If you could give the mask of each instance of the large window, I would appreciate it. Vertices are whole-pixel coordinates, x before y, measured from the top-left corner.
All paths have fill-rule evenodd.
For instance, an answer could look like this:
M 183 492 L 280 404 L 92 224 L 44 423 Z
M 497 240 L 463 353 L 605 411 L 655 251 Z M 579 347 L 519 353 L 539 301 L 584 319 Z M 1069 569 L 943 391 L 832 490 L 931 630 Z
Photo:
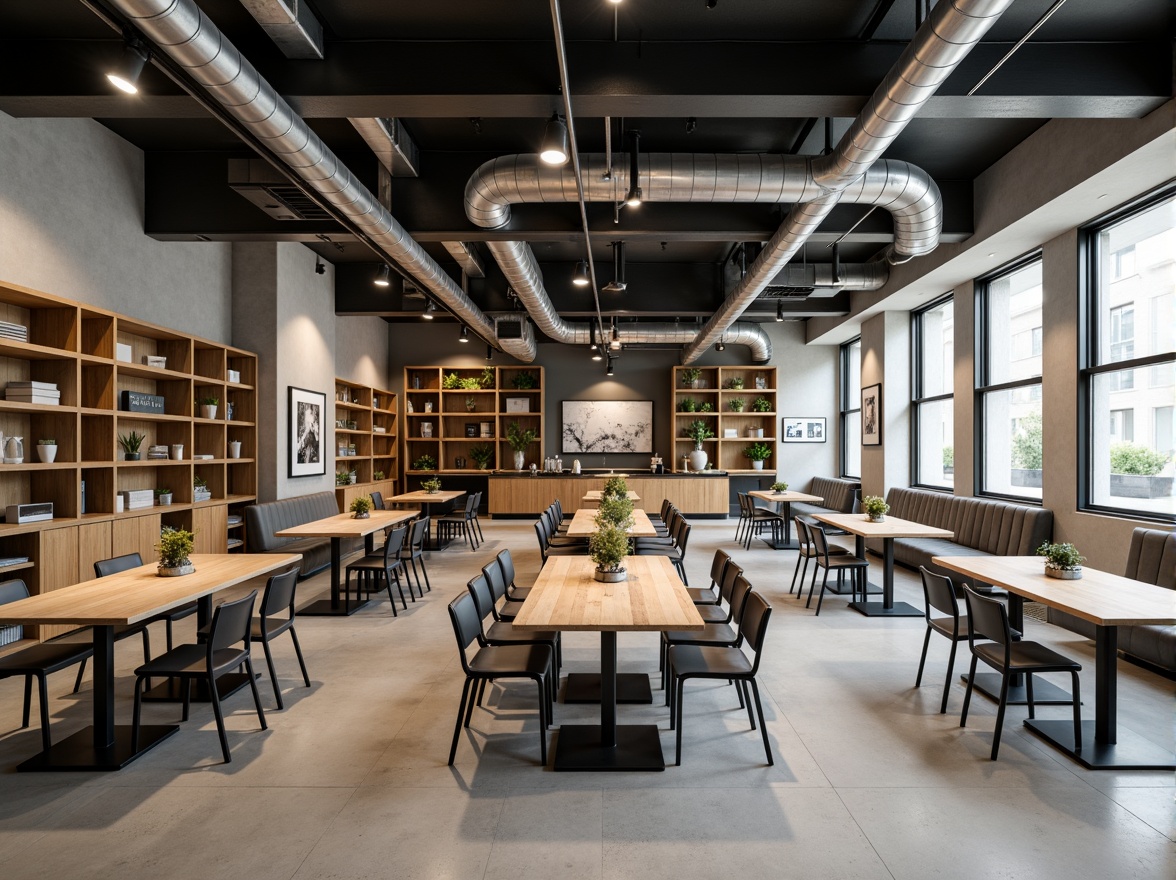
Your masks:
M 953 344 L 954 316 L 952 299 L 949 295 L 913 313 L 913 338 L 914 390 L 912 411 L 914 446 L 912 471 L 915 485 L 951 490 L 954 484 L 953 384 Z
M 861 337 L 841 345 L 839 406 L 840 414 L 840 469 L 843 476 L 861 478 L 861 379 L 860 375 L 861 361 Z
M 980 493 L 1026 499 L 1041 499 L 1043 454 L 1042 443 L 1041 375 L 1042 328 L 1042 274 L 1040 257 L 1034 256 L 1007 268 L 979 282 L 977 385 L 977 483 Z
M 1176 521 L 1176 496 L 1173 489 L 1176 422 L 1176 247 L 1176 196 L 1171 189 L 1102 219 L 1086 230 L 1087 268 L 1086 349 L 1083 378 L 1086 425 L 1083 506 L 1090 508 Z

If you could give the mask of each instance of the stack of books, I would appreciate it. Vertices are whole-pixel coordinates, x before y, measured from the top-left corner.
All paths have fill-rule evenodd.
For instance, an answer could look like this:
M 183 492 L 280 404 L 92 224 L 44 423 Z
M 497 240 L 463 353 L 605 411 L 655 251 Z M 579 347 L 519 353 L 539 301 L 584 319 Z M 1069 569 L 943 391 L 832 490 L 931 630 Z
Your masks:
M 153 445 L 148 447 L 147 456 L 147 460 L 164 460 L 168 459 L 168 445 Z
M 8 322 L 0 321 L 0 339 L 9 339 L 24 342 L 28 342 L 28 330 L 26 326 Z
M 9 382 L 4 389 L 4 399 L 25 403 L 42 403 L 57 407 L 61 402 L 61 392 L 57 390 L 57 382 Z
M 211 501 L 211 491 L 207 488 L 194 487 L 193 494 L 193 502 Z

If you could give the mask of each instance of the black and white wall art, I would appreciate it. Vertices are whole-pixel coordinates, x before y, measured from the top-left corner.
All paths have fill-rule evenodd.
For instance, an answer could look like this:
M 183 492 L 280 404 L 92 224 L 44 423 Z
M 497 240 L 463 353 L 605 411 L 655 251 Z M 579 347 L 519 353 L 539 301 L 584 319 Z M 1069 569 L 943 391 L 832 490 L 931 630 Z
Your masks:
M 289 386 L 289 424 L 288 477 L 297 477 L 321 475 L 325 473 L 325 437 L 323 427 L 326 414 L 326 394 Z
M 640 453 L 651 454 L 653 450 L 653 400 L 612 401 L 590 400 L 564 400 L 562 404 L 562 453 Z
M 882 444 L 881 423 L 881 384 L 875 384 L 862 389 L 861 394 L 862 446 L 877 446 Z

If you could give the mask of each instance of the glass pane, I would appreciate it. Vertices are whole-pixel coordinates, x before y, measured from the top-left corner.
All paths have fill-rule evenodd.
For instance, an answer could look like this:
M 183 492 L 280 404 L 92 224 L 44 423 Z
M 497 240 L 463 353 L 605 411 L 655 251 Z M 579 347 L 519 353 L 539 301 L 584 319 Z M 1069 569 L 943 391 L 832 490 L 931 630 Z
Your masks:
M 918 454 L 916 480 L 921 485 L 949 488 L 954 486 L 954 467 L 953 404 L 952 398 L 918 404 Z
M 1176 196 L 1101 230 L 1097 237 L 1099 276 L 1095 279 L 1098 313 L 1095 320 L 1099 335 L 1096 355 L 1100 364 L 1118 362 L 1131 358 L 1176 351 L 1176 312 L 1174 308 L 1176 285 L 1176 200 Z M 1139 376 L 1135 387 L 1142 387 L 1144 377 Z
M 861 416 L 860 411 L 846 413 L 845 420 L 845 459 L 842 470 L 844 475 L 848 476 L 861 477 Z
M 953 387 L 953 305 L 950 300 L 920 314 L 922 361 L 920 366 L 921 388 L 920 397 L 930 397 L 951 392 Z
M 1042 314 L 1041 262 L 1036 261 L 988 282 L 987 290 L 987 356 L 988 374 L 986 384 L 998 384 L 1041 375 Z
M 1038 499 L 1042 498 L 1042 418 L 1040 384 L 986 393 L 983 400 L 984 450 L 982 489 L 988 492 Z
M 860 407 L 861 387 L 860 373 L 861 363 L 861 343 L 859 339 L 848 345 L 846 350 L 847 366 L 845 397 L 847 409 Z
M 1176 390 L 1171 386 L 1149 387 L 1145 375 L 1156 367 L 1099 374 L 1092 376 L 1090 457 L 1091 465 L 1091 502 L 1097 505 L 1142 512 L 1176 514 L 1176 496 L 1173 492 L 1176 421 Z

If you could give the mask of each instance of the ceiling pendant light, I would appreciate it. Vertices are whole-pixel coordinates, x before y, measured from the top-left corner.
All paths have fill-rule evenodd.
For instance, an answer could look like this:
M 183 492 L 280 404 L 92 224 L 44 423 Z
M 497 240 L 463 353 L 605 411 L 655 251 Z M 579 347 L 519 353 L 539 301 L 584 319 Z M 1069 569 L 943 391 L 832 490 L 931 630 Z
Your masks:
M 486 355 L 485 359 L 488 363 L 493 361 L 493 354 L 494 350 L 491 344 L 487 343 L 486 350 Z
M 469 343 L 469 335 L 468 328 L 464 324 L 461 328 L 459 336 L 459 342 L 464 343 Z
M 596 337 L 596 322 L 592 321 L 590 324 L 590 351 L 598 351 L 598 347 Z
M 625 204 L 629 207 L 638 207 L 642 204 L 643 194 L 639 182 L 638 163 L 640 132 L 635 130 L 629 132 L 631 142 L 630 153 L 629 189 L 625 199 Z
M 125 43 L 119 59 L 106 73 L 107 80 L 121 91 L 128 94 L 137 94 L 139 90 L 137 82 L 150 56 L 149 52 L 142 42 L 133 38 L 128 38 Z
M 613 252 L 613 280 L 602 288 L 603 292 L 614 293 L 621 293 L 626 290 L 627 285 L 624 279 L 625 273 L 625 243 L 622 241 L 612 242 Z
M 569 139 L 567 126 L 557 113 L 553 112 L 552 116 L 547 123 L 541 144 L 540 159 L 546 164 L 553 166 L 561 166 L 566 164 L 569 158 Z
M 784 322 L 784 304 L 783 300 L 779 300 L 777 304 L 775 322 Z
M 373 281 L 376 286 L 383 287 L 388 287 L 390 284 L 391 268 L 387 263 L 381 265 Z
M 432 300 L 427 300 L 421 317 L 426 320 L 433 320 L 434 316 L 435 306 Z
M 609 343 L 609 349 L 614 351 L 622 349 L 622 344 L 620 340 L 618 327 L 617 327 L 614 319 L 611 331 L 611 339 Z
M 572 281 L 575 286 L 584 286 L 589 284 L 589 279 L 588 266 L 586 260 L 582 260 L 577 263 Z
M 607 359 L 606 372 L 607 376 L 614 376 L 614 357 L 610 355 Z
M 725 344 L 721 339 L 715 343 L 715 350 L 720 352 L 725 350 Z

